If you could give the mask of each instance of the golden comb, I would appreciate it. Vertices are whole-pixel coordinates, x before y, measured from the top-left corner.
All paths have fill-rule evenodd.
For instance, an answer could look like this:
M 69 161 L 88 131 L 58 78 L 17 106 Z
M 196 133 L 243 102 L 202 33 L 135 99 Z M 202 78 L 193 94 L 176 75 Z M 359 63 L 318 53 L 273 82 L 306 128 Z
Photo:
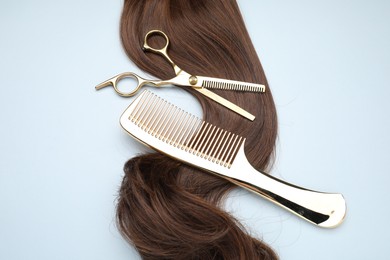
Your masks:
M 341 194 L 317 192 L 296 186 L 256 170 L 252 167 L 246 158 L 244 151 L 245 139 L 202 120 L 167 102 L 146 89 L 125 111 L 120 119 L 121 126 L 131 135 L 143 143 L 160 152 L 183 162 L 210 172 L 226 179 L 265 198 L 316 225 L 330 228 L 339 225 L 344 219 L 346 212 L 346 202 Z

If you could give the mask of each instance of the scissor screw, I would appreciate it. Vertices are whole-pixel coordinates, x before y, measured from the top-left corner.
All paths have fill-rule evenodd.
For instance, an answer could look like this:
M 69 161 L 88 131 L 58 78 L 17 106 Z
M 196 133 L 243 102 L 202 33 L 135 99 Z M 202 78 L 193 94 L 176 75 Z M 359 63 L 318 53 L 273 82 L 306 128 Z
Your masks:
M 191 85 L 195 85 L 198 81 L 198 80 L 196 76 L 192 76 L 189 78 L 189 82 Z

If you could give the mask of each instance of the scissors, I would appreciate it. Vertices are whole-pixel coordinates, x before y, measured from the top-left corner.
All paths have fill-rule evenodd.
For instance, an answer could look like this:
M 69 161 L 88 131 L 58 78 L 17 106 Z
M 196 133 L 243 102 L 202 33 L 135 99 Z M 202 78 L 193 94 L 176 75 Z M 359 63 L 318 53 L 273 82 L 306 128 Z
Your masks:
M 136 94 L 142 87 L 147 85 L 157 87 L 173 85 L 190 87 L 211 99 L 231 110 L 252 121 L 256 118 L 256 117 L 240 107 L 209 90 L 206 88 L 215 89 L 219 89 L 243 91 L 258 92 L 265 92 L 265 86 L 260 84 L 251 83 L 210 77 L 199 76 L 193 75 L 183 70 L 176 65 L 168 55 L 169 38 L 163 31 L 157 30 L 151 30 L 145 35 L 143 49 L 145 51 L 149 51 L 163 56 L 170 64 L 173 68 L 176 76 L 167 80 L 152 80 L 143 78 L 132 72 L 125 72 L 117 75 L 101 83 L 95 87 L 96 91 L 108 86 L 112 86 L 119 95 L 125 97 L 130 97 Z M 125 78 L 133 78 L 136 82 L 136 86 L 133 90 L 126 92 L 119 90 L 117 86 L 119 81 Z M 165 40 L 165 46 L 159 49 L 151 47 L 148 43 L 148 39 L 153 35 L 161 35 Z

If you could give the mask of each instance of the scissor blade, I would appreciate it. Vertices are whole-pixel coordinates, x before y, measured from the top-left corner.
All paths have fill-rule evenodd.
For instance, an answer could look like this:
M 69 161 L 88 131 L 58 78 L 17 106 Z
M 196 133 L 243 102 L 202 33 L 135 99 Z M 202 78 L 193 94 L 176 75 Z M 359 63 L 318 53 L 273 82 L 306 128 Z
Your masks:
M 265 85 L 253 83 L 238 81 L 209 77 L 197 76 L 197 81 L 196 86 L 211 89 L 233 90 L 235 91 L 256 92 L 265 92 Z
M 255 116 L 251 114 L 245 110 L 231 102 L 212 92 L 204 88 L 196 88 L 196 87 L 192 89 L 194 89 L 199 92 L 211 99 L 222 105 L 227 108 L 246 118 L 252 121 L 255 119 Z

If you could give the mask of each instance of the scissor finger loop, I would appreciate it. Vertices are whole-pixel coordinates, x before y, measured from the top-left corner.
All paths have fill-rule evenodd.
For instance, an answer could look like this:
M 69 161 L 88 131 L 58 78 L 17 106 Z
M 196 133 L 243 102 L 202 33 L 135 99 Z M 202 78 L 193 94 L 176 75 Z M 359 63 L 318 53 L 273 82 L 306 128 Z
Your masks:
M 144 85 L 148 83 L 148 81 L 134 73 L 130 72 L 126 72 L 119 74 L 101 83 L 95 87 L 98 90 L 105 87 L 110 86 L 112 86 L 117 93 L 119 95 L 125 97 L 130 97 L 136 94 L 137 91 Z M 131 78 L 135 80 L 136 86 L 129 91 L 121 91 L 118 87 L 119 81 L 125 78 Z
M 167 54 L 167 49 L 169 45 L 169 39 L 167 35 L 163 32 L 159 30 L 151 30 L 145 35 L 143 48 L 146 50 L 154 52 L 162 53 Z M 162 36 L 165 40 L 165 45 L 161 48 L 160 49 L 151 47 L 148 43 L 148 39 L 153 35 L 158 35 Z
M 162 55 L 171 65 L 174 69 L 176 74 L 178 74 L 181 69 L 177 67 L 177 66 L 169 56 L 168 53 L 168 48 L 170 43 L 169 40 L 168 36 L 163 32 L 159 30 L 151 30 L 145 35 L 143 49 L 145 50 L 143 51 L 148 51 L 156 53 Z M 148 39 L 153 35 L 158 35 L 162 36 L 165 40 L 165 45 L 161 48 L 160 49 L 151 47 L 148 43 Z

